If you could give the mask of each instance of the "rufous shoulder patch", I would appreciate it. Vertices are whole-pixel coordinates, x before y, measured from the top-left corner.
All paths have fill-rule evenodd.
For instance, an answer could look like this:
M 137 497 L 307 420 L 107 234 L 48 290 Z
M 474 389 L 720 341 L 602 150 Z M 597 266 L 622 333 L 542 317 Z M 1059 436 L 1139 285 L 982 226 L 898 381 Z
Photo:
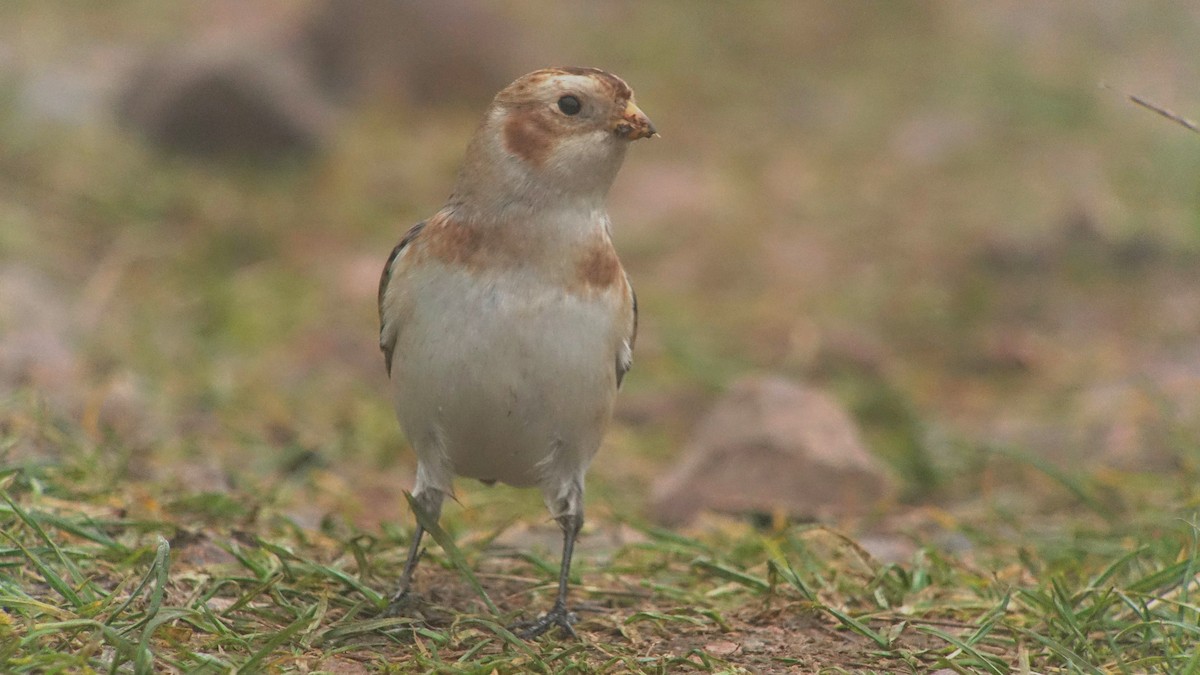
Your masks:
M 431 220 L 425 239 L 425 253 L 442 261 L 463 264 L 469 264 L 480 254 L 484 244 L 482 232 L 477 228 L 448 217 L 441 217 Z
M 607 239 L 603 239 L 595 245 L 591 246 L 579 259 L 577 270 L 577 284 L 585 288 L 601 290 L 606 289 L 620 282 L 622 278 L 622 270 L 620 262 L 612 245 Z

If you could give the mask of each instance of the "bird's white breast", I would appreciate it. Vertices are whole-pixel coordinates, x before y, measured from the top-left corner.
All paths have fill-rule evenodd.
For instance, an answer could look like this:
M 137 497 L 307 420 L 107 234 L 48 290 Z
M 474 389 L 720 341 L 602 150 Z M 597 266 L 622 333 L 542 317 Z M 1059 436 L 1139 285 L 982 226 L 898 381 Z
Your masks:
M 427 473 L 437 482 L 449 481 L 445 471 L 482 480 L 497 480 L 517 486 L 554 484 L 584 470 L 598 447 L 611 412 L 616 390 L 615 359 L 620 345 L 618 289 L 579 295 L 519 269 L 483 271 L 436 263 L 421 266 L 405 279 L 409 307 L 398 333 L 391 379 L 398 416 Z

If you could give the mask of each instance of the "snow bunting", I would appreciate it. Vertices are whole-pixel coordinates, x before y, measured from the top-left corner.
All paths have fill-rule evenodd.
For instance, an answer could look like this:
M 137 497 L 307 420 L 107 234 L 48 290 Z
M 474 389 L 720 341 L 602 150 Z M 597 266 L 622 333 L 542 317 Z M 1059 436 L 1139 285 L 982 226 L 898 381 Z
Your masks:
M 418 507 L 436 519 L 455 475 L 541 489 L 546 505 L 564 532 L 558 595 L 551 611 L 521 627 L 521 635 L 534 638 L 555 625 L 574 638 L 573 617 L 566 605 L 572 550 L 583 521 L 584 476 L 611 416 L 616 393 L 631 363 L 637 324 L 636 297 L 613 246 L 605 199 L 631 141 L 657 135 L 653 124 L 634 102 L 632 90 L 620 78 L 596 68 L 565 67 L 539 70 L 517 79 L 495 97 L 468 147 L 451 196 L 434 216 L 410 229 L 388 259 L 379 284 L 380 340 L 398 418 L 419 459 L 413 496 Z M 424 530 L 418 522 L 392 608 L 411 600 L 411 584 Z

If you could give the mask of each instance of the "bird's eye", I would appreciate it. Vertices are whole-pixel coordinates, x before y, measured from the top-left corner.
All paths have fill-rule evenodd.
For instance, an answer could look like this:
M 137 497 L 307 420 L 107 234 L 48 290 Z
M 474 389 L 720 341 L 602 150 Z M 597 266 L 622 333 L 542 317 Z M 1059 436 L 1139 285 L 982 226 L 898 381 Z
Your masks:
M 577 97 L 570 95 L 560 97 L 557 103 L 558 107 L 563 114 L 570 116 L 576 115 L 580 112 L 582 107 L 581 103 Z

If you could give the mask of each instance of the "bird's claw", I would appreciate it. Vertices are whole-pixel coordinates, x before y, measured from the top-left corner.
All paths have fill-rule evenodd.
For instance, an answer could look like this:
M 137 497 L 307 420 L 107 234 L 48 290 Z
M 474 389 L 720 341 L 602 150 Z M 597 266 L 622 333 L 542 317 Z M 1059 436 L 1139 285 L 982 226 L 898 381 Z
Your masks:
M 409 589 L 402 589 L 392 596 L 384 612 L 385 617 L 405 617 L 421 619 L 425 618 L 421 608 L 426 604 L 424 599 L 417 593 Z
M 579 639 L 572 625 L 577 621 L 577 616 L 568 610 L 565 605 L 556 604 L 550 611 L 535 620 L 516 623 L 509 628 L 518 636 L 527 640 L 535 638 L 545 633 L 552 627 L 557 627 L 568 637 L 575 640 Z

